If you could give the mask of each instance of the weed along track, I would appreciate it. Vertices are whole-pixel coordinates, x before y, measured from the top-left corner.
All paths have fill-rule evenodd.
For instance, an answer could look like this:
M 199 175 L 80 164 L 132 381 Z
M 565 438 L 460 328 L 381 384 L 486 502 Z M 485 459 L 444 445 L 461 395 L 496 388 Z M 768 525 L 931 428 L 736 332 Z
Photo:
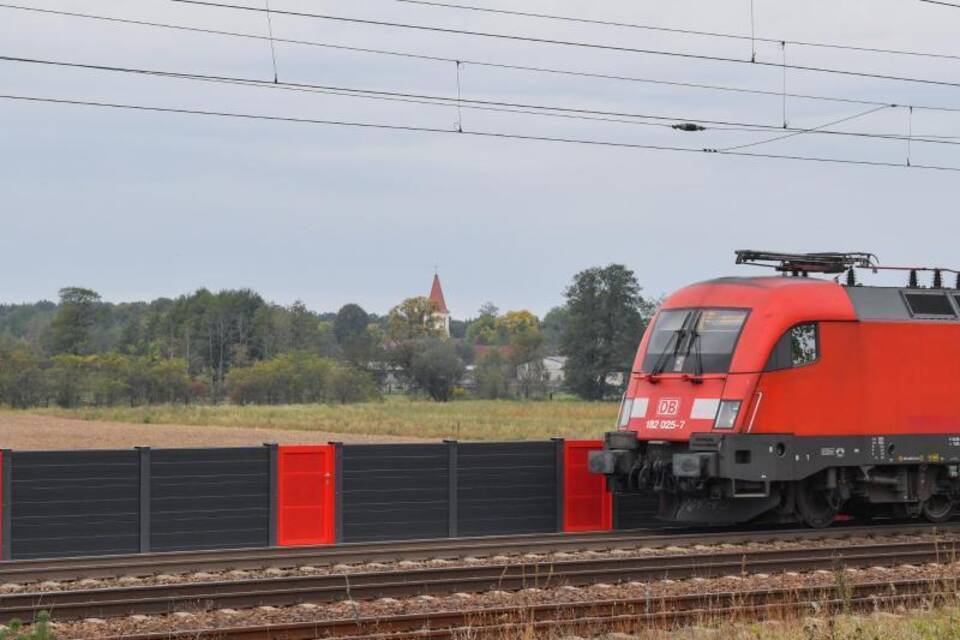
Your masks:
M 806 615 L 812 613 L 872 611 L 899 606 L 914 606 L 932 601 L 956 602 L 956 582 L 935 578 L 897 581 L 879 581 L 860 584 L 718 592 L 651 598 L 588 599 L 577 602 L 459 609 L 389 615 L 361 616 L 315 621 L 199 629 L 180 632 L 136 633 L 106 637 L 110 640 L 201 640 L 216 638 L 226 640 L 310 640 L 320 637 L 339 637 L 400 640 L 430 638 L 503 638 L 508 632 L 547 631 L 586 635 L 613 632 L 631 632 L 652 628 L 670 628 L 688 624 L 722 620 L 726 622 Z

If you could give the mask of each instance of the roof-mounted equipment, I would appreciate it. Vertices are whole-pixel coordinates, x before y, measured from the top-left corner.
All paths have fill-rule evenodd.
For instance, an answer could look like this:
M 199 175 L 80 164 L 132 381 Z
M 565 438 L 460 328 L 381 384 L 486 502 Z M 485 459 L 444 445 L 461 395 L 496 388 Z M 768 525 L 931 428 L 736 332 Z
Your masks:
M 875 271 L 879 266 L 877 256 L 871 253 L 861 252 L 787 253 L 751 250 L 737 250 L 736 255 L 736 263 L 770 267 L 780 272 L 796 275 L 805 275 L 810 273 L 839 274 L 854 268 L 863 268 Z

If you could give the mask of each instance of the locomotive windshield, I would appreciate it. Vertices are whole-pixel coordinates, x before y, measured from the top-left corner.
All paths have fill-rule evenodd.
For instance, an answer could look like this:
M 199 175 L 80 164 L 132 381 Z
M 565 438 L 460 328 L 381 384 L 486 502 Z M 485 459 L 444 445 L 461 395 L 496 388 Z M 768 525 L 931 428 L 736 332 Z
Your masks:
M 702 308 L 698 309 L 677 309 L 661 311 L 654 326 L 642 365 L 642 372 L 654 374 L 665 373 L 684 373 L 697 375 L 705 373 L 726 373 L 729 369 L 735 347 L 748 313 L 746 309 L 720 309 Z

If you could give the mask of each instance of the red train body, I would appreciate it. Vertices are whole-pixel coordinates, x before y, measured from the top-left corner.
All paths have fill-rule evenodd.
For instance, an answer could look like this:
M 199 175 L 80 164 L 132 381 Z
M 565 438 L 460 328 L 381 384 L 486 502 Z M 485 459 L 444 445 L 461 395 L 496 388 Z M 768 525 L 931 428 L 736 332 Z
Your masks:
M 960 293 L 951 289 L 843 286 L 830 279 L 780 276 L 718 279 L 684 288 L 666 299 L 643 337 L 626 392 L 617 431 L 607 435 L 604 450 L 591 456 L 591 471 L 606 474 L 611 487 L 618 492 L 655 492 L 661 495 L 660 517 L 680 522 L 731 523 L 757 519 L 806 522 L 812 526 L 826 526 L 842 511 L 866 518 L 878 515 L 921 516 L 936 521 L 951 517 L 960 489 Z

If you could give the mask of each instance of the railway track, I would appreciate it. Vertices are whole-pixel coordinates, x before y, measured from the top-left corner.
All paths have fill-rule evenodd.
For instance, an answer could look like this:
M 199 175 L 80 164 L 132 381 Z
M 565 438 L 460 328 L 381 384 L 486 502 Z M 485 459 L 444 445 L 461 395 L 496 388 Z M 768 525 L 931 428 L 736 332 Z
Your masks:
M 898 524 L 862 526 L 842 526 L 821 530 L 799 529 L 733 530 L 704 531 L 651 529 L 582 534 L 536 534 L 474 538 L 358 543 L 328 546 L 176 552 L 11 561 L 0 562 L 0 582 L 24 583 L 42 581 L 74 581 L 86 578 L 108 578 L 208 571 L 247 570 L 304 566 L 324 567 L 339 564 L 410 560 L 445 559 L 517 553 L 533 553 L 662 547 L 672 545 L 707 544 L 836 539 L 858 536 L 870 536 L 926 534 L 933 532 L 960 533 L 960 523 L 949 523 L 936 528 L 923 524 Z
M 176 611 L 199 612 L 225 608 L 238 609 L 266 606 L 290 606 L 302 603 L 327 604 L 345 600 L 373 600 L 379 598 L 404 598 L 422 595 L 447 595 L 459 592 L 516 591 L 526 588 L 546 588 L 640 581 L 813 570 L 953 562 L 960 558 L 960 544 L 929 541 L 792 549 L 670 554 L 650 557 L 611 557 L 556 561 L 544 561 L 305 576 L 202 582 L 13 594 L 0 597 L 0 619 L 32 619 L 40 610 L 50 611 L 58 621 L 170 613 Z
M 911 607 L 936 601 L 957 602 L 957 581 L 933 578 L 843 585 L 701 594 L 665 597 L 583 601 L 572 603 L 463 609 L 391 616 L 364 617 L 270 625 L 127 635 L 101 638 L 107 640 L 310 640 L 317 638 L 349 638 L 353 640 L 445 640 L 455 638 L 502 638 L 511 631 L 561 631 L 567 634 L 593 635 L 618 631 L 635 632 L 653 627 L 668 628 L 714 620 L 729 624 L 734 621 L 773 618 L 828 612 L 855 612 L 877 610 L 899 606 Z

